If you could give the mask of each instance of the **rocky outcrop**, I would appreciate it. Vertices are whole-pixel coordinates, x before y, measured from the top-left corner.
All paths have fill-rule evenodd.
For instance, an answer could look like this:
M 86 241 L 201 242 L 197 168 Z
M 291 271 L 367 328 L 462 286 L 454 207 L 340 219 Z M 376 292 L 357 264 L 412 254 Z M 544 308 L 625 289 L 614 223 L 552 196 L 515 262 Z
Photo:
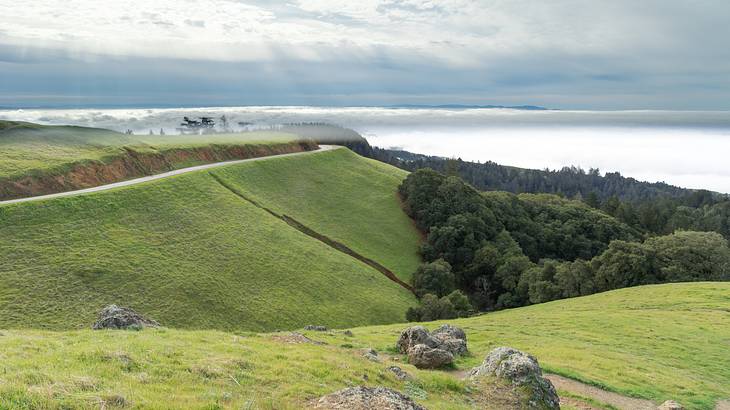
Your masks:
M 405 354 L 413 347 L 420 344 L 433 348 L 437 347 L 442 343 L 431 335 L 423 326 L 413 326 L 402 331 L 396 345 L 398 352 Z
M 418 344 L 409 349 L 408 354 L 408 362 L 420 369 L 434 369 L 443 367 L 453 363 L 454 357 L 449 351 L 438 348 L 432 348 L 424 344 Z
M 341 410 L 370 410 L 374 409 L 385 410 L 425 410 L 425 408 L 419 405 L 407 396 L 394 390 L 382 387 L 370 388 L 371 387 L 358 386 L 344 389 L 320 398 L 315 407 L 319 409 Z
M 403 330 L 396 344 L 397 350 L 401 353 L 407 354 L 411 348 L 419 344 L 425 345 L 429 347 L 444 350 L 455 356 L 465 354 L 468 352 L 465 332 L 460 328 L 447 324 L 442 326 L 430 333 L 423 326 L 416 326 Z
M 543 377 L 541 369 L 536 358 L 518 350 L 507 347 L 499 347 L 489 353 L 482 364 L 471 371 L 469 377 L 473 379 L 486 376 L 499 378 L 511 382 L 511 384 L 527 388 L 530 395 L 528 399 L 529 408 L 536 408 L 559 409 L 559 399 L 556 391 L 551 382 Z
M 107 306 L 100 311 L 98 315 L 98 319 L 91 328 L 96 330 L 103 329 L 140 329 L 146 327 L 160 327 L 159 323 L 151 319 L 146 318 L 129 308 L 121 307 L 112 304 Z

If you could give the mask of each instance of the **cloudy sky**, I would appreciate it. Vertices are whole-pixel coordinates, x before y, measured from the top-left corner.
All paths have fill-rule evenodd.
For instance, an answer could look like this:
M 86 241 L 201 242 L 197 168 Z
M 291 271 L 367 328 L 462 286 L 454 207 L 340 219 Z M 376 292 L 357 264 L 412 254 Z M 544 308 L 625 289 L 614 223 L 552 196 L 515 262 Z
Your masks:
M 298 0 L 279 1 L 247 0 L 136 0 L 114 1 L 84 0 L 0 0 L 0 106 L 137 106 L 306 105 L 383 105 L 409 103 L 529 104 L 578 109 L 730 109 L 730 2 L 723 0 L 615 0 L 609 1 L 563 0 L 542 1 L 458 0 L 423 1 L 415 0 Z

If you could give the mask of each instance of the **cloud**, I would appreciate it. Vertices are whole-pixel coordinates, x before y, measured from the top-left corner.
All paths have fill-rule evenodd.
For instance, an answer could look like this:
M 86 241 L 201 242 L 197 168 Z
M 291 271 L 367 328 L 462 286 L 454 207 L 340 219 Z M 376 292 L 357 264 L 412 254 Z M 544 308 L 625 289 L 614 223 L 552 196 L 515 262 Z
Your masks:
M 69 84 L 79 84 L 74 94 L 60 86 L 52 86 L 60 96 L 80 94 L 90 100 L 96 94 L 130 94 L 139 88 L 139 99 L 155 99 L 138 86 L 154 78 L 171 87 L 193 82 L 211 86 L 203 91 L 210 96 L 220 95 L 226 101 L 238 93 L 237 103 L 274 99 L 269 95 L 239 94 L 245 86 L 265 92 L 279 92 L 280 104 L 318 98 L 321 103 L 355 104 L 401 102 L 459 102 L 530 103 L 560 107 L 615 108 L 730 108 L 730 49 L 725 44 L 730 28 L 724 21 L 730 13 L 730 3 L 709 0 L 694 2 L 656 0 L 599 2 L 574 0 L 536 1 L 450 0 L 433 1 L 411 0 L 301 0 L 297 1 L 229 0 L 178 1 L 174 0 L 103 2 L 92 0 L 34 0 L 30 6 L 18 7 L 15 0 L 0 0 L 0 61 L 7 63 L 0 68 L 0 92 L 6 99 L 35 92 L 44 75 Z M 42 61 L 48 66 L 45 74 L 30 66 Z M 220 77 L 218 82 L 197 75 Z M 122 63 L 131 73 L 115 68 Z

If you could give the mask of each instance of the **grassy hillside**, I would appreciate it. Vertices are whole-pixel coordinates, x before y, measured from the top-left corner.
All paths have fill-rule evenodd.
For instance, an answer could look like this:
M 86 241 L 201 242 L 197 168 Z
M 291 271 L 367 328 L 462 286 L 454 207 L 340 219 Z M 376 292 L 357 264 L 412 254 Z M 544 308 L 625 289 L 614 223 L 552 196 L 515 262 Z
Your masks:
M 247 197 L 280 214 L 288 215 L 321 233 L 346 244 L 354 250 L 381 263 L 409 284 L 411 275 L 417 268 L 419 262 L 418 249 L 419 244 L 418 233 L 412 222 L 401 209 L 396 193 L 397 187 L 406 175 L 404 171 L 382 163 L 360 157 L 348 150 L 341 149 L 307 158 L 306 162 L 289 160 L 285 158 L 249 163 L 240 167 L 215 170 L 214 173 Z
M 127 305 L 142 311 L 170 327 L 257 330 L 289 329 L 313 323 L 339 327 L 401 321 L 407 308 L 416 302 L 410 293 L 370 267 L 306 235 L 228 190 L 207 172 L 198 172 L 102 193 L 0 207 L 0 328 L 39 328 L 64 329 L 90 326 L 98 309 L 108 303 Z M 277 165 L 289 171 L 272 183 L 307 185 L 306 177 L 297 170 L 318 168 L 327 180 L 341 177 L 339 158 L 348 158 L 345 164 L 371 183 L 362 189 L 380 191 L 371 195 L 392 200 L 373 203 L 344 200 L 353 215 L 368 215 L 341 221 L 340 232 L 367 233 L 370 219 L 392 225 L 393 238 L 362 236 L 362 249 L 403 248 L 397 241 L 416 244 L 416 233 L 407 225 L 394 198 L 395 178 L 367 160 L 339 150 L 275 160 Z M 329 211 L 320 207 L 319 190 L 267 199 L 274 207 L 288 208 L 277 201 L 292 201 L 314 221 L 326 219 Z M 247 188 L 245 175 L 256 170 L 246 164 L 229 167 L 224 174 Z M 332 184 L 329 195 L 344 198 L 357 192 Z M 368 245 L 368 241 L 386 242 Z
M 156 152 L 178 148 L 191 148 L 214 144 L 249 144 L 267 142 L 287 142 L 297 138 L 292 134 L 273 132 L 258 132 L 231 134 L 193 135 L 184 136 L 174 135 L 163 136 L 155 135 L 128 135 L 104 129 L 70 126 L 45 126 L 31 123 L 4 121 L 0 120 L 0 178 L 14 178 L 46 172 L 59 173 L 71 167 L 72 164 L 85 161 L 106 161 L 125 154 L 123 147 L 131 148 L 141 152 Z
M 98 406 L 100 401 L 121 401 L 147 407 L 180 406 L 196 408 L 301 408 L 319 396 L 353 384 L 384 385 L 406 392 L 431 409 L 470 408 L 470 401 L 480 394 L 459 380 L 459 372 L 419 371 L 409 365 L 394 361 L 393 345 L 404 324 L 352 329 L 353 337 L 338 333 L 304 332 L 312 339 L 324 341 L 327 345 L 293 344 L 283 333 L 258 335 L 164 329 L 129 332 L 84 330 L 58 333 L 43 331 L 3 331 L 0 340 L 0 407 Z M 466 329 L 472 356 L 458 360 L 457 369 L 467 369 L 480 362 L 490 349 L 499 345 L 513 346 L 535 354 L 545 369 L 625 393 L 659 401 L 672 398 L 692 409 L 712 409 L 717 399 L 730 397 L 730 366 L 726 348 L 730 335 L 730 283 L 697 283 L 638 287 L 451 321 Z M 414 382 L 398 381 L 384 368 L 395 363 L 416 377 Z M 361 347 L 376 347 L 386 359 L 381 364 L 368 361 L 361 356 Z M 426 327 L 434 328 L 439 323 L 427 323 Z

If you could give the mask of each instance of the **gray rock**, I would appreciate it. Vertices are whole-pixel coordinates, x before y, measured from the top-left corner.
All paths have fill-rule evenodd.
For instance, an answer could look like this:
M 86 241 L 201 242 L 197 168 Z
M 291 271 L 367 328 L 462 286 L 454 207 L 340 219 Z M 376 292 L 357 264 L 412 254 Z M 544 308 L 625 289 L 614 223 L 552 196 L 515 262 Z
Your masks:
M 468 352 L 465 332 L 460 328 L 447 324 L 442 326 L 430 333 L 423 326 L 416 326 L 403 330 L 397 342 L 397 348 L 400 353 L 407 353 L 409 349 L 418 344 L 423 344 L 429 347 L 445 350 L 454 355 L 463 355 Z
M 352 337 L 354 336 L 352 332 L 353 331 L 347 330 L 346 330 L 342 332 L 343 334 L 344 335 L 348 337 Z
M 526 386 L 530 388 L 531 396 L 529 402 L 531 407 L 538 408 L 559 409 L 559 398 L 555 389 L 551 382 L 543 377 L 537 359 L 532 356 L 518 350 L 507 347 L 500 347 L 491 351 L 481 365 L 471 370 L 469 377 L 474 378 L 485 376 L 492 376 L 510 381 L 513 385 Z
M 444 324 L 432 332 L 431 331 L 431 335 L 438 338 L 450 338 L 462 340 L 466 343 L 467 339 L 464 330 L 458 327 L 448 324 Z
M 394 374 L 397 379 L 402 380 L 412 380 L 412 376 L 397 366 L 391 366 L 386 369 L 386 370 Z
M 146 327 L 160 327 L 159 323 L 151 319 L 146 318 L 129 308 L 121 307 L 112 304 L 107 306 L 100 311 L 98 315 L 98 319 L 91 328 L 96 330 L 103 329 L 140 329 Z
M 367 348 L 363 354 L 364 357 L 369 360 L 375 362 L 380 363 L 381 361 L 376 350 L 369 348 L 368 350 Z
M 684 410 L 683 406 L 677 402 L 672 400 L 667 400 L 658 407 L 658 410 Z
M 423 344 L 418 344 L 409 349 L 408 354 L 408 362 L 420 369 L 431 369 L 440 368 L 453 363 L 454 357 L 449 351 L 438 348 L 433 348 Z
M 309 331 L 318 331 L 323 332 L 328 330 L 328 328 L 324 326 L 314 325 L 308 325 L 304 327 L 304 330 Z
M 361 386 L 357 386 L 338 391 L 320 398 L 315 407 L 319 409 L 341 410 L 371 410 L 376 409 L 381 410 L 425 410 L 425 408 L 419 405 L 406 395 L 394 390 L 382 387 L 373 388 Z

